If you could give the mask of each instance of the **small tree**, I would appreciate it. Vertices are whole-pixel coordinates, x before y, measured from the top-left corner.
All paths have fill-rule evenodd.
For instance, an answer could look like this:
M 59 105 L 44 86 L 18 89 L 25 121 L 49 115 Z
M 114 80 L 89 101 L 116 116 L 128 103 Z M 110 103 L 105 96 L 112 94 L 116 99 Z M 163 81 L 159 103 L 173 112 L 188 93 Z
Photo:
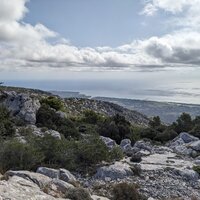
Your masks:
M 155 128 L 161 126 L 161 121 L 159 116 L 157 116 L 153 117 L 153 118 L 149 123 L 149 124 L 151 128 Z
M 180 117 L 177 119 L 175 123 L 173 123 L 174 129 L 177 133 L 180 133 L 185 131 L 187 132 L 191 130 L 192 130 L 193 126 L 192 118 L 191 118 L 190 114 L 186 113 L 182 113 Z

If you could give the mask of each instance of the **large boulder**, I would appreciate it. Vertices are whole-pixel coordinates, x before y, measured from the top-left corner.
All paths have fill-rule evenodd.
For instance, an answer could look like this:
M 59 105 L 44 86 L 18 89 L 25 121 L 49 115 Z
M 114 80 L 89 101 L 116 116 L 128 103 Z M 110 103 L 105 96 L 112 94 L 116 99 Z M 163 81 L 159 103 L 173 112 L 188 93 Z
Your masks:
M 6 91 L 0 93 L 1 104 L 3 104 L 14 116 L 18 117 L 28 124 L 35 124 L 36 122 L 36 114 L 40 107 L 40 103 L 38 99 L 35 98 L 30 96 L 29 94 L 25 94 L 21 93 L 19 94 L 13 91 L 12 92 Z
M 116 162 L 115 164 L 109 166 L 99 167 L 101 168 L 97 169 L 97 173 L 95 174 L 95 178 L 99 179 L 108 180 L 112 180 L 123 179 L 129 176 L 132 176 L 133 174 L 133 172 L 128 164 L 120 162 Z
M 134 148 L 136 148 L 140 150 L 145 150 L 151 152 L 153 147 L 150 142 L 146 142 L 142 140 L 141 141 L 137 141 L 134 145 Z
M 60 192 L 64 194 L 65 194 L 68 189 L 74 188 L 74 186 L 70 184 L 59 179 L 53 179 L 51 183 L 51 186 L 50 187 L 54 188 L 54 185 L 56 187 L 56 191 Z
M 61 200 L 61 198 L 55 198 L 45 193 L 39 188 L 37 184 L 34 184 L 31 180 L 27 180 L 21 177 L 17 176 L 13 176 L 6 181 L 7 180 L 0 181 L 0 199 L 19 200 L 23 200 L 21 199 L 28 200 Z
M 116 145 L 117 146 L 116 142 L 110 138 L 108 137 L 100 136 L 100 138 L 106 145 L 109 149 L 113 149 Z
M 44 175 L 37 173 L 26 171 L 14 171 L 10 170 L 11 171 L 7 171 L 5 174 L 6 177 L 10 177 L 15 176 L 23 178 L 32 182 L 39 186 L 41 188 L 43 188 L 47 185 L 52 181 L 52 179 Z
M 184 132 L 182 133 L 171 141 L 171 142 L 168 143 L 168 147 L 172 149 L 174 152 L 185 155 L 195 157 L 198 155 L 198 151 L 200 151 L 200 146 L 199 139 L 187 133 Z

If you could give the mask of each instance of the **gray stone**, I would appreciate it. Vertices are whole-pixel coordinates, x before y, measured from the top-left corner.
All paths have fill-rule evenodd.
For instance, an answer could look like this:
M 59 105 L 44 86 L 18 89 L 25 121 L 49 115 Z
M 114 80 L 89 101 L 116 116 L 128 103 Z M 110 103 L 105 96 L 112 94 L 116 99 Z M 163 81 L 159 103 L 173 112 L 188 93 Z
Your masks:
M 39 167 L 36 172 L 42 174 L 51 178 L 58 178 L 59 177 L 59 173 L 58 170 L 50 168 L 44 167 Z
M 106 180 L 106 178 L 109 178 L 111 180 L 123 179 L 129 176 L 132 176 L 133 174 L 133 173 L 129 165 L 124 163 L 118 162 L 117 162 L 114 164 L 109 166 L 105 166 L 98 169 L 97 168 L 97 173 L 95 174 L 95 178 L 100 179 Z
M 93 195 L 91 196 L 93 200 L 110 200 L 108 198 L 95 195 Z
M 65 169 L 59 169 L 59 178 L 64 181 L 67 182 L 75 182 L 76 180 L 76 179 L 72 173 L 71 175 L 71 172 Z
M 178 169 L 177 171 L 179 175 L 186 179 L 186 180 L 197 181 L 199 179 L 199 175 L 196 171 L 189 169 Z
M 200 151 L 200 140 L 196 141 L 190 144 L 189 147 L 193 149 L 193 150 Z
M 141 150 L 142 148 L 142 150 L 146 150 L 150 152 L 151 152 L 152 148 L 153 148 L 150 142 L 141 141 L 137 141 L 134 145 L 134 148 L 137 148 Z
M 1 92 L 0 96 L 4 96 L 2 104 L 6 107 L 7 107 L 10 112 L 15 116 L 19 117 L 21 119 L 25 122 L 29 124 L 35 124 L 36 122 L 36 114 L 38 110 L 40 107 L 40 103 L 38 99 L 31 97 L 29 96 L 31 95 L 20 93 L 22 94 L 17 94 L 16 92 L 12 91 L 13 92 L 4 91 L 3 94 Z
M 188 133 L 184 132 L 180 133 L 179 137 L 186 143 L 195 142 L 193 141 L 197 141 L 200 139 L 198 138 L 193 136 Z
M 111 149 L 117 146 L 116 142 L 110 138 L 108 137 L 106 137 L 100 136 L 101 140 L 105 143 L 108 148 Z
M 54 198 L 54 197 L 47 194 L 40 190 L 40 188 L 35 184 L 32 181 L 24 179 L 24 178 L 16 176 L 13 176 L 7 181 L 4 180 L 0 181 L 0 199 L 5 200 L 61 200 L 61 198 Z
M 73 188 L 74 188 L 74 186 L 64 181 L 57 179 L 53 179 L 52 183 L 50 184 L 54 184 L 56 187 L 56 191 L 62 192 L 64 195 L 68 189 Z
M 123 139 L 120 144 L 120 149 L 121 147 L 122 151 L 126 153 L 126 152 L 130 152 L 132 149 L 131 140 L 129 139 Z
M 25 179 L 31 181 L 36 184 L 41 188 L 45 187 L 47 185 L 51 182 L 52 179 L 42 174 L 26 171 L 14 171 L 10 170 L 5 173 L 5 176 L 8 177 L 17 176 Z

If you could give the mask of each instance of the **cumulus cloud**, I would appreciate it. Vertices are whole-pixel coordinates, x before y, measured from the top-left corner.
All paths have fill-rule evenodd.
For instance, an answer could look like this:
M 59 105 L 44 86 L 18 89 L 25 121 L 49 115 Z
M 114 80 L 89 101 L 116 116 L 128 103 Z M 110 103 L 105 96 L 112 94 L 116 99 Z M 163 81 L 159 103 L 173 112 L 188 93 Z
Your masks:
M 154 37 L 144 40 L 139 40 L 115 48 L 107 47 L 109 46 L 92 48 L 89 47 L 81 48 L 71 45 L 69 41 L 59 36 L 60 35 L 41 24 L 36 24 L 35 26 L 23 22 L 23 17 L 28 11 L 26 7 L 27 0 L 14 0 L 10 1 L 6 0 L 0 0 L 0 69 L 17 69 L 30 67 L 31 68 L 65 68 L 69 70 L 136 70 L 139 68 L 146 70 L 172 66 L 188 65 L 187 66 L 200 64 L 200 33 L 196 30 L 190 29 L 178 31 L 161 37 Z M 151 0 L 153 1 L 148 1 L 143 11 L 143 14 L 152 15 L 160 9 L 173 13 L 182 12 L 188 4 L 190 6 L 187 13 L 188 17 L 191 9 L 195 9 L 192 4 L 187 1 L 181 0 L 174 1 L 170 0 Z M 53 38 L 58 42 L 52 43 L 48 42 L 48 38 Z

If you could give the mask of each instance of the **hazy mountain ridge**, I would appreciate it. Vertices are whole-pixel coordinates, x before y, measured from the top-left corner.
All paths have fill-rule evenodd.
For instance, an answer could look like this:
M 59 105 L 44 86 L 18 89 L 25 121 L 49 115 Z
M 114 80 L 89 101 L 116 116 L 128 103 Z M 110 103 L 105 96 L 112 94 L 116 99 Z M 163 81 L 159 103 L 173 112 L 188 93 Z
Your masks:
M 171 123 L 174 121 L 184 112 L 188 113 L 193 117 L 200 115 L 200 105 L 192 104 L 177 103 L 171 102 L 160 102 L 143 100 L 125 99 L 119 98 L 99 97 L 94 97 L 94 99 L 111 102 L 118 104 L 126 108 L 131 110 L 135 110 L 150 117 L 155 116 L 160 116 L 161 120 L 166 123 Z

